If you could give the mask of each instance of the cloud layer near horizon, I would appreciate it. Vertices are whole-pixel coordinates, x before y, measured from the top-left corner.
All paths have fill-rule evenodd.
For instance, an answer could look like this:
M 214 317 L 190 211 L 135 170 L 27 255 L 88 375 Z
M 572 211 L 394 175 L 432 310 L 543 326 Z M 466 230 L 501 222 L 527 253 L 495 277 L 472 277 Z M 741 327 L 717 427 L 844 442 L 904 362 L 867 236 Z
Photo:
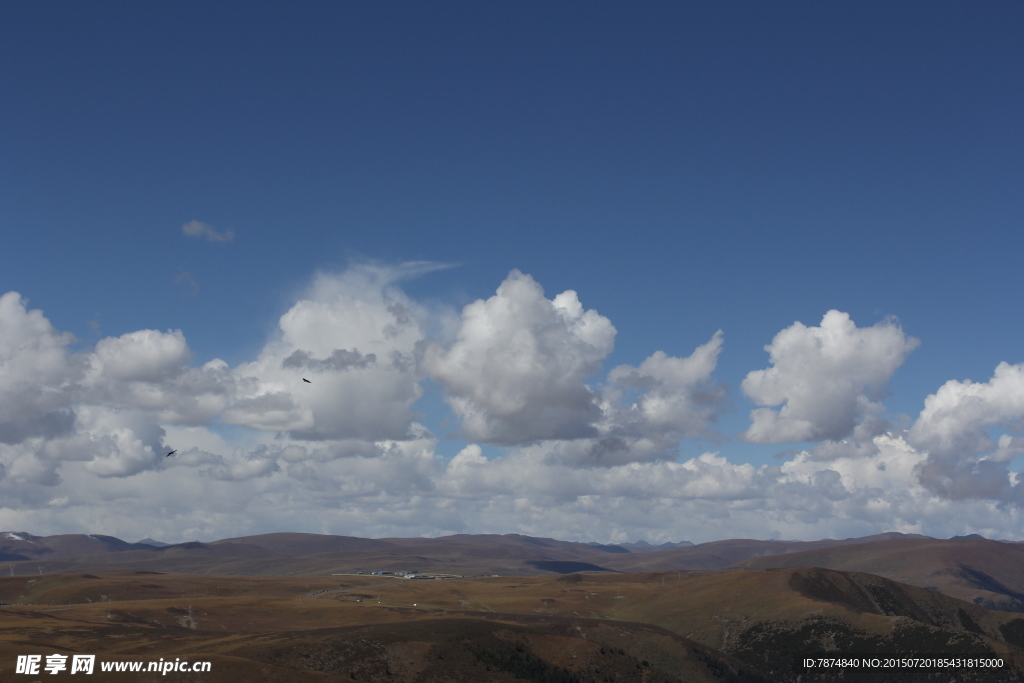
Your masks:
M 828 311 L 817 328 L 797 323 L 779 332 L 767 347 L 770 368 L 749 372 L 740 388 L 756 405 L 744 438 L 757 443 L 816 442 L 777 466 L 738 464 L 715 452 L 679 462 L 678 441 L 710 434 L 727 390 L 713 377 L 727 337 L 719 330 L 686 358 L 655 351 L 636 365 L 620 365 L 601 375 L 617 334 L 611 320 L 584 306 L 574 290 L 548 298 L 534 278 L 513 270 L 492 295 L 457 311 L 421 305 L 402 292 L 401 281 L 431 268 L 430 263 L 399 266 L 362 265 L 336 274 L 321 274 L 280 319 L 277 333 L 253 360 L 232 367 L 217 358 L 195 367 L 183 332 L 144 330 L 99 340 L 91 350 L 71 351 L 72 340 L 14 292 L 0 296 L 0 527 L 37 533 L 88 532 L 179 540 L 289 529 L 374 536 L 510 531 L 585 540 L 702 540 L 741 536 L 823 537 L 896 530 L 938 534 L 970 531 L 1017 538 L 1024 490 L 1009 465 L 1024 449 L 1024 441 L 1007 433 L 1024 417 L 1024 367 L 1001 363 L 988 383 L 948 382 L 926 399 L 921 414 L 906 433 L 892 430 L 881 401 L 886 384 L 917 344 L 892 319 L 861 329 L 844 312 Z M 438 455 L 439 442 L 414 411 L 429 379 L 438 384 L 470 444 L 449 460 Z M 489 460 L 479 444 L 503 449 Z

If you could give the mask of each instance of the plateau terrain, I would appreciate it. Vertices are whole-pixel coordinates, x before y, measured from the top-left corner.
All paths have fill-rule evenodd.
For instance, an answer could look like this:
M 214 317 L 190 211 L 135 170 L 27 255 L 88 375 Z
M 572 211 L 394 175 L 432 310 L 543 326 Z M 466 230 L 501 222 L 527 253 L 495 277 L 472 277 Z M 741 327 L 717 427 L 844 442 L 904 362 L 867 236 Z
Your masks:
M 96 671 L 91 680 L 274 681 L 551 681 L 1024 681 L 1024 615 L 1012 596 L 1021 583 L 1020 544 L 974 539 L 947 540 L 897 537 L 801 542 L 738 540 L 633 552 L 621 546 L 596 546 L 523 536 L 453 536 L 437 539 L 375 539 L 283 533 L 154 547 L 102 536 L 39 536 L 7 531 L 0 546 L 11 574 L 0 581 L 0 678 L 8 679 L 18 655 L 95 654 L 98 662 L 143 663 L 141 672 Z M 1002 659 L 1002 668 L 900 671 L 803 670 L 796 657 L 825 653 L 948 654 Z M 146 672 L 150 662 L 210 662 L 210 672 Z

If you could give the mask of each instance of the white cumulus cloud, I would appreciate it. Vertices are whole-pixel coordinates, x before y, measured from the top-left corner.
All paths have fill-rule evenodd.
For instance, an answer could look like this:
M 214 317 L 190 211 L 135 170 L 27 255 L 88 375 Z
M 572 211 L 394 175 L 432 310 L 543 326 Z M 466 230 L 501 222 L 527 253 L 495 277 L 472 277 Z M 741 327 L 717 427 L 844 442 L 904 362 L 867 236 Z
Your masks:
M 279 319 L 279 337 L 266 345 L 257 359 L 235 369 L 238 386 L 235 400 L 223 414 L 223 420 L 255 429 L 290 432 L 294 438 L 316 440 L 354 438 L 369 440 L 408 438 L 414 421 L 412 406 L 423 394 L 415 354 L 424 335 L 420 324 L 426 313 L 394 284 L 399 280 L 423 269 L 423 264 L 412 264 L 408 267 L 356 266 L 341 274 L 319 274 L 306 294 Z
M 157 381 L 172 375 L 183 365 L 187 363 L 191 355 L 183 334 L 179 329 L 165 333 L 154 330 L 142 330 L 123 335 L 119 337 L 102 339 L 96 344 L 95 355 L 102 367 L 100 372 L 110 378 L 125 381 Z
M 884 386 L 909 353 L 919 344 L 918 340 L 907 336 L 895 321 L 887 320 L 867 328 L 858 328 L 846 313 L 830 309 L 818 327 L 808 327 L 798 322 L 779 332 L 765 349 L 770 355 L 771 367 L 749 373 L 741 384 L 741 390 L 758 405 L 765 406 L 751 412 L 751 424 L 743 436 L 755 443 L 777 443 L 801 441 L 841 440 L 851 435 L 860 418 L 880 412 L 879 402 Z
M 616 413 L 611 419 L 619 424 L 620 430 L 642 436 L 664 435 L 681 436 L 698 436 L 704 434 L 715 419 L 717 410 L 724 396 L 724 388 L 711 378 L 723 345 L 723 333 L 719 329 L 707 343 L 702 345 L 686 358 L 672 357 L 659 350 L 643 361 L 639 367 L 620 365 L 608 374 L 608 384 L 616 390 L 607 394 L 610 399 L 617 400 L 622 390 L 640 392 L 628 411 Z
M 216 359 L 194 367 L 184 332 L 146 330 L 100 339 L 93 347 L 74 352 L 71 339 L 13 291 L 0 298 L 0 527 L 42 533 L 89 532 L 177 541 L 289 530 L 376 536 L 513 532 L 580 540 L 709 540 L 728 537 L 845 538 L 889 530 L 942 535 L 973 533 L 1020 539 L 1024 520 L 1019 474 L 1008 470 L 1024 450 L 1018 431 L 1024 412 L 1024 366 L 1001 364 L 988 382 L 949 381 L 930 397 L 908 433 L 892 432 L 880 401 L 885 384 L 916 344 L 891 320 L 860 329 L 844 314 L 832 310 L 819 327 L 789 326 L 768 345 L 772 366 L 748 375 L 742 390 L 759 404 L 746 437 L 752 441 L 817 440 L 819 444 L 772 466 L 735 462 L 726 450 L 679 460 L 679 439 L 705 436 L 713 425 L 725 390 L 713 377 L 725 348 L 721 331 L 683 358 L 658 351 L 634 365 L 619 365 L 603 377 L 597 376 L 615 341 L 615 327 L 569 290 L 549 300 L 535 280 L 514 270 L 491 298 L 474 302 L 461 312 L 428 309 L 401 292 L 400 282 L 435 265 L 369 265 L 319 275 L 278 320 L 278 329 L 254 358 L 233 368 Z M 413 410 L 428 375 L 439 382 L 472 442 L 449 459 Z
M 448 402 L 462 420 L 462 432 L 468 439 L 497 444 L 517 444 L 543 439 L 570 439 L 596 435 L 595 423 L 601 419 L 599 395 L 584 382 L 601 368 L 601 362 L 612 350 L 616 332 L 610 321 L 593 310 L 584 310 L 575 291 L 565 291 L 549 301 L 540 286 L 531 276 L 513 270 L 490 299 L 475 301 L 465 307 L 455 342 L 446 348 L 434 343 L 427 348 L 421 365 L 430 376 L 443 383 Z
M 17 292 L 10 292 L 0 296 L 0 443 L 17 444 L 30 437 L 52 437 L 70 432 L 74 419 L 71 407 L 83 367 L 67 348 L 73 340 L 72 335 L 58 332 L 39 310 L 28 310 L 25 302 Z
M 924 408 L 910 429 L 909 441 L 929 454 L 928 460 L 920 465 L 920 479 L 931 489 L 954 499 L 980 497 L 1024 502 L 1024 489 L 1008 469 L 1009 464 L 1015 457 L 1024 454 L 1024 438 L 1005 433 L 994 442 L 987 430 L 999 427 L 1019 432 L 1024 416 L 1024 364 L 1013 365 L 1003 362 L 998 365 L 992 378 L 986 382 L 948 380 L 936 393 L 926 397 Z

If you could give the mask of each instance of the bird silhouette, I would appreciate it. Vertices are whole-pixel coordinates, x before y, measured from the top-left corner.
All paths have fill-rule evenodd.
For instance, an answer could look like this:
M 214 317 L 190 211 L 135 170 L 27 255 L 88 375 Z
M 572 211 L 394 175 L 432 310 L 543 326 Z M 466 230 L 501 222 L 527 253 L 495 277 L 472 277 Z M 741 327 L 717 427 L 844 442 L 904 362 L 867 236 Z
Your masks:
M 305 378 L 302 378 L 304 383 L 311 383 L 311 381 Z
M 177 452 L 176 450 L 172 450 L 172 451 L 168 453 L 165 457 L 168 457 L 176 453 Z

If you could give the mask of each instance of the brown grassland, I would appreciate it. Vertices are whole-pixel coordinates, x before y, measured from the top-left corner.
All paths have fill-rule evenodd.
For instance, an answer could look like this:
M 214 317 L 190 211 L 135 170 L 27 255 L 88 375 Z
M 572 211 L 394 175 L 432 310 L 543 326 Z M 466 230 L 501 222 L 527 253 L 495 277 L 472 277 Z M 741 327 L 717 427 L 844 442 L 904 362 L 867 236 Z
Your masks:
M 754 569 L 815 566 L 847 571 L 867 572 L 936 591 L 994 609 L 1024 612 L 1024 543 L 1001 543 L 984 539 L 974 540 L 905 539 L 872 543 L 839 546 L 747 559 L 733 566 Z
M 97 681 L 392 681 L 406 683 L 452 681 L 543 682 L 624 681 L 1019 681 L 1024 680 L 1024 621 L 1019 614 L 995 611 L 938 593 L 872 575 L 822 569 L 786 568 L 778 569 L 650 572 L 417 580 L 361 575 L 286 577 L 182 574 L 132 571 L 97 574 L 44 574 L 0 578 L 0 655 L 0 680 L 34 679 L 13 674 L 16 654 L 97 654 L 97 661 L 179 659 L 213 662 L 210 673 L 100 673 L 85 679 Z M 824 652 L 933 653 L 997 654 L 1009 663 L 999 672 L 901 672 L 899 676 L 797 671 L 792 655 Z

